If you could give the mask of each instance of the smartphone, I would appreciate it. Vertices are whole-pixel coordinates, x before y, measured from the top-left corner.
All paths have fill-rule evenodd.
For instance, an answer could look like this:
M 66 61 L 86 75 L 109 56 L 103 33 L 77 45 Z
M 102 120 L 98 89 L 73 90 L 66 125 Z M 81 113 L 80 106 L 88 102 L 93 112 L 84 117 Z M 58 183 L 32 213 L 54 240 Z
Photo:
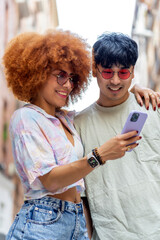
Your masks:
M 136 130 L 137 131 L 138 131 L 137 135 L 136 135 L 137 137 L 140 133 L 148 116 L 147 113 L 142 112 L 134 110 L 132 111 L 131 111 L 128 117 L 121 133 L 125 133 Z M 129 149 L 129 152 L 133 150 L 132 148 L 130 151 Z

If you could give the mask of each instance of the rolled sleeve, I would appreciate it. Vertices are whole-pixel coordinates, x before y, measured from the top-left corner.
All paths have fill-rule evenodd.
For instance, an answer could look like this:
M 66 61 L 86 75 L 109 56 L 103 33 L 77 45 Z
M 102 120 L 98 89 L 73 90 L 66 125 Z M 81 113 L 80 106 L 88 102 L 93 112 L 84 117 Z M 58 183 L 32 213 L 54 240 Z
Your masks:
M 40 183 L 39 179 L 36 179 L 40 176 L 42 176 L 46 174 L 52 170 L 53 168 L 58 166 L 55 159 L 53 150 L 51 146 L 45 138 L 45 137 L 42 132 L 34 130 L 30 131 L 22 131 L 19 137 L 18 141 L 16 141 L 15 148 L 17 153 L 18 161 L 26 175 L 29 182 L 34 189 L 38 187 Z

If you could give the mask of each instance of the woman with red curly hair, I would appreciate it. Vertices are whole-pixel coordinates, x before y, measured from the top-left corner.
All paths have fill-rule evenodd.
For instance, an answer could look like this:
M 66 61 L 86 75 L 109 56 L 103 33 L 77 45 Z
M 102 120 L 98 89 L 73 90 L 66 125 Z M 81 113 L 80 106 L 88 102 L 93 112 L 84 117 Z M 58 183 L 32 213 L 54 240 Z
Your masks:
M 84 183 L 83 178 L 93 170 L 95 166 L 102 165 L 109 159 L 115 159 L 124 155 L 127 149 L 126 145 L 133 143 L 132 148 L 137 146 L 135 142 L 139 139 L 135 131 L 125 134 L 117 136 L 108 141 L 88 155 L 83 158 L 83 148 L 79 137 L 73 125 L 73 112 L 68 112 L 62 109 L 70 101 L 76 100 L 87 86 L 89 81 L 91 62 L 89 47 L 85 41 L 78 36 L 68 31 L 55 30 L 42 35 L 35 33 L 23 33 L 11 40 L 6 49 L 3 59 L 5 67 L 5 72 L 8 85 L 19 100 L 29 102 L 19 109 L 13 114 L 10 125 L 10 130 L 13 152 L 16 168 L 22 183 L 24 191 L 24 203 L 20 211 L 16 216 L 14 222 L 11 227 L 6 239 L 18 240 L 22 239 L 31 240 L 38 240 L 61 239 L 59 240 L 75 239 L 79 240 L 86 239 L 90 239 L 88 237 L 80 194 L 84 189 Z

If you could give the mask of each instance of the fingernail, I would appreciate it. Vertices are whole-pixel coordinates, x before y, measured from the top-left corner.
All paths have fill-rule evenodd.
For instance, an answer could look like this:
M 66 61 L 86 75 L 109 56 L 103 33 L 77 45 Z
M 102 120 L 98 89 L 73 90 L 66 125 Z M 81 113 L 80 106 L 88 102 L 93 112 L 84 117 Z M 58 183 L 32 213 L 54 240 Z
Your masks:
M 140 143 L 137 143 L 137 147 L 139 144 Z
M 154 112 L 156 109 L 156 107 L 154 107 Z
M 149 110 L 149 106 L 148 105 L 147 110 Z
M 137 133 L 138 135 L 138 131 L 136 131 Z
M 139 135 L 139 139 L 142 139 L 141 135 L 140 137 Z
M 140 102 L 140 106 L 143 106 L 142 102 Z
M 159 109 L 160 108 L 160 104 L 158 104 Z

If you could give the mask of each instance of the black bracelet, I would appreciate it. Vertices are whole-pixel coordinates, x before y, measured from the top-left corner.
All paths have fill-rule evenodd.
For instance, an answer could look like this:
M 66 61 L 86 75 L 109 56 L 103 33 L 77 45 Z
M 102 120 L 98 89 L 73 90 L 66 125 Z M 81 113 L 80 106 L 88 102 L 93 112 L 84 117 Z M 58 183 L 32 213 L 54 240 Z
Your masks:
M 92 152 L 94 156 L 98 161 L 100 165 L 103 165 L 105 162 L 102 161 L 101 157 L 98 152 L 98 150 L 99 149 L 95 148 L 91 150 L 93 151 Z

